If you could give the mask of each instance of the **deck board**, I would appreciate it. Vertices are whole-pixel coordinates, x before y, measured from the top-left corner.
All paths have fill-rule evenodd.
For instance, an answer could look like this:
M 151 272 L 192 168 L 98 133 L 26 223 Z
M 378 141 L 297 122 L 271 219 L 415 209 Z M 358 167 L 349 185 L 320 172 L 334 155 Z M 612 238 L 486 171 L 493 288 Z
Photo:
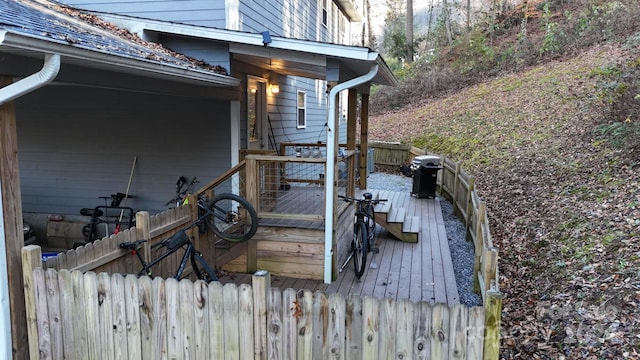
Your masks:
M 441 210 L 439 198 L 428 199 L 412 197 L 408 192 L 396 192 L 378 191 L 380 198 L 389 198 L 393 207 L 403 207 L 408 216 L 419 216 L 419 234 L 417 243 L 402 242 L 378 224 L 376 230 L 376 242 L 380 253 L 369 253 L 367 257 L 367 269 L 360 280 L 355 277 L 352 261 L 348 263 L 335 281 L 330 284 L 325 284 L 321 281 L 301 279 L 294 279 L 272 275 L 272 284 L 282 290 L 286 288 L 317 290 L 322 290 L 329 294 L 339 293 L 345 296 L 352 294 L 363 296 L 372 296 L 377 298 L 408 299 L 414 302 L 423 301 L 434 303 L 439 302 L 451 305 L 458 304 L 459 300 L 448 241 Z M 237 275 L 232 278 L 227 276 L 222 278 L 221 282 L 250 281 L 250 277 L 242 277 Z

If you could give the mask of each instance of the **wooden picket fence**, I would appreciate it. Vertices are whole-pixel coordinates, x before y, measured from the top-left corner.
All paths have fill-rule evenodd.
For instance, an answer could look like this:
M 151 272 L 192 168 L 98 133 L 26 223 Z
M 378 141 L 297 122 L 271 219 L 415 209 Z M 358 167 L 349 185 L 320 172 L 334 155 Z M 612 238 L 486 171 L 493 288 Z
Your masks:
M 426 302 L 394 301 L 352 295 L 346 298 L 339 294 L 271 288 L 270 273 L 264 272 L 254 273 L 252 284 L 235 285 L 197 281 L 142 277 L 127 275 L 48 269 L 39 268 L 41 254 L 39 246 L 28 246 L 23 249 L 23 257 L 30 352 L 33 359 L 327 359 L 482 359 L 484 342 L 484 309 L 480 307 L 433 305 Z

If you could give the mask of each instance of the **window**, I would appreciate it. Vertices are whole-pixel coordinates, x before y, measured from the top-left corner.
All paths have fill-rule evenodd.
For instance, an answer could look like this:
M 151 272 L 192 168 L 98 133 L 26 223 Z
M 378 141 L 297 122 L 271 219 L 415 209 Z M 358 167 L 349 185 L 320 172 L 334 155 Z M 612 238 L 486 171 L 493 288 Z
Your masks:
M 330 0 L 320 0 L 322 3 L 322 25 L 326 27 L 327 27 L 328 23 L 328 19 L 327 2 Z
M 302 128 L 306 128 L 306 93 L 302 91 L 298 91 L 297 96 L 297 128 L 301 129 Z

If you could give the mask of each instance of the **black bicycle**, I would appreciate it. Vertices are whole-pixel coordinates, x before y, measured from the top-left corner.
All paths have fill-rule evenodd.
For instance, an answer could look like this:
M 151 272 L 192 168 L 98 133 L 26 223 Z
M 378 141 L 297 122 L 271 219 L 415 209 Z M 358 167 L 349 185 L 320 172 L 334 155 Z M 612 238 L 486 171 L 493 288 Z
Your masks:
M 375 215 L 374 208 L 378 203 L 388 201 L 385 199 L 373 199 L 373 194 L 366 192 L 361 199 L 340 195 L 337 196 L 347 202 L 356 203 L 356 207 L 353 238 L 351 244 L 352 252 L 339 270 L 342 271 L 348 262 L 353 258 L 356 277 L 360 278 L 363 274 L 365 269 L 367 253 L 370 251 L 377 252 L 374 239 L 375 235 Z
M 197 201 L 198 213 L 198 217 L 205 220 L 198 223 L 198 228 L 201 233 L 206 232 L 205 224 L 221 239 L 231 242 L 240 242 L 248 240 L 255 235 L 258 225 L 258 218 L 257 213 L 251 204 L 245 199 L 238 195 L 230 193 L 222 193 L 214 196 L 210 201 L 204 194 L 199 195 Z M 196 176 L 188 183 L 186 177 L 180 177 L 176 183 L 176 195 L 165 204 L 167 206 L 174 204 L 178 206 L 187 204 L 188 195 L 192 190 L 194 184 L 198 183 Z
M 193 223 L 187 227 L 178 231 L 171 237 L 151 246 L 152 249 L 161 247 L 165 248 L 163 253 L 148 263 L 144 260 L 139 251 L 143 244 L 147 240 L 139 240 L 132 242 L 124 242 L 119 244 L 120 248 L 129 250 L 133 254 L 137 256 L 142 266 L 138 276 L 146 275 L 152 276 L 151 268 L 180 249 L 184 249 L 184 253 L 174 276 L 177 280 L 181 279 L 188 261 L 190 261 L 193 271 L 199 279 L 209 282 L 219 280 L 214 270 L 206 261 L 200 252 L 196 250 L 192 241 L 186 231 L 196 226 L 205 219 L 201 217 Z

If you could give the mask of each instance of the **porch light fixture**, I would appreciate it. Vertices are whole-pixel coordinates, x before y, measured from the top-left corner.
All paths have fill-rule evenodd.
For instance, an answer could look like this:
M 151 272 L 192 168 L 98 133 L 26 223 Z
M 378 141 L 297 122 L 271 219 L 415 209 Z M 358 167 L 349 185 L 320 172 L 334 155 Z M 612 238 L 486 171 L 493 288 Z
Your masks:
M 276 83 L 272 83 L 270 86 L 271 93 L 276 94 L 278 94 L 280 90 L 279 85 Z

